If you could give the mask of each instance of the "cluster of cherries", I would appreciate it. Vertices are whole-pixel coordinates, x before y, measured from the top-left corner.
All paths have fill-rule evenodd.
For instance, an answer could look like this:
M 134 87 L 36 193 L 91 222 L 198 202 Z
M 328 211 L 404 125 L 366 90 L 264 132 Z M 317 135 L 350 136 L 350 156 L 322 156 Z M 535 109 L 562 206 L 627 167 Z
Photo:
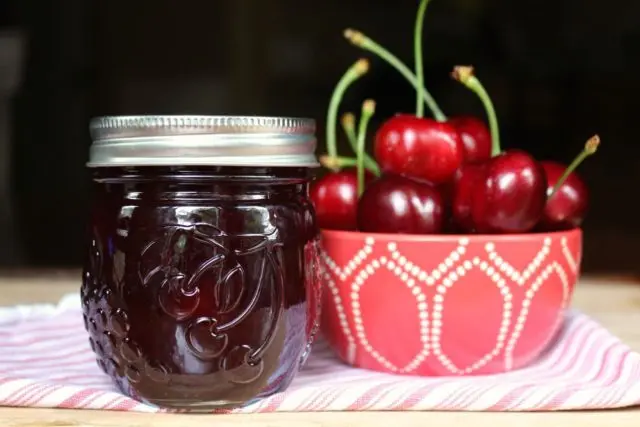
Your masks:
M 421 50 L 422 28 L 427 0 L 422 0 L 416 21 L 414 42 L 416 69 L 412 71 L 390 52 L 360 32 L 347 29 L 344 36 L 353 44 L 375 54 L 395 68 L 417 89 L 416 114 L 399 114 L 389 119 L 380 126 L 375 135 L 373 158 L 365 152 L 365 145 L 368 122 L 374 113 L 375 103 L 371 100 L 365 100 L 357 130 L 355 116 L 349 112 L 342 117 L 342 126 L 357 157 L 338 157 L 336 146 L 336 123 L 340 102 L 347 88 L 368 70 L 368 61 L 362 58 L 349 68 L 337 85 L 329 106 L 327 120 L 327 155 L 321 158 L 321 163 L 331 171 L 312 185 L 310 196 L 315 208 L 319 226 L 325 229 L 388 233 L 426 234 L 447 233 L 480 233 L 485 234 L 564 230 L 580 226 L 587 210 L 588 192 L 585 184 L 574 171 L 585 158 L 596 151 L 599 141 L 598 135 L 588 140 L 584 150 L 568 167 L 554 161 L 539 161 L 520 149 L 501 151 L 497 118 L 490 98 L 471 67 L 456 66 L 451 76 L 478 95 L 487 113 L 489 129 L 481 119 L 470 116 L 447 118 L 424 87 Z M 424 105 L 432 111 L 434 119 L 424 117 Z

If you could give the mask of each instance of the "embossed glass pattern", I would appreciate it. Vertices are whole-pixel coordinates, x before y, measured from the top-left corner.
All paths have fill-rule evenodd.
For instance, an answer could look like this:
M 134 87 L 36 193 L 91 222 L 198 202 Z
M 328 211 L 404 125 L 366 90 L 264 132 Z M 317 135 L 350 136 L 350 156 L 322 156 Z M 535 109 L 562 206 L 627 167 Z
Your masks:
M 312 206 L 308 199 L 308 169 L 293 167 L 142 166 L 94 168 L 94 201 L 92 205 L 88 250 L 81 291 L 85 323 L 98 364 L 123 392 L 139 400 L 165 407 L 201 409 L 238 406 L 285 389 L 293 378 L 307 354 L 317 327 L 319 296 L 317 233 Z

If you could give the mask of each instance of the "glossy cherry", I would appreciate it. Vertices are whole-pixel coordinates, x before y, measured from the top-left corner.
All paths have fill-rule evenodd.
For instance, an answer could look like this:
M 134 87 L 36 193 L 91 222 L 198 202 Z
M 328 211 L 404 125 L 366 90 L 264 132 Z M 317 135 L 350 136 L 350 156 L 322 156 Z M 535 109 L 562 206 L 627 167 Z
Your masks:
M 587 141 L 583 150 L 568 167 L 553 161 L 542 161 L 541 165 L 545 173 L 548 185 L 547 190 L 548 198 L 538 228 L 542 231 L 552 231 L 565 230 L 578 227 L 582 224 L 588 207 L 589 195 L 587 187 L 575 170 L 587 157 L 595 153 L 600 143 L 599 135 L 595 135 Z
M 477 117 L 469 116 L 450 117 L 447 121 L 455 127 L 459 134 L 464 146 L 464 163 L 475 162 L 479 162 L 487 160 L 491 157 L 491 135 L 487 125 Z
M 463 231 L 482 233 L 521 233 L 530 231 L 538 222 L 542 215 L 546 200 L 547 183 L 543 168 L 534 158 L 524 151 L 516 150 L 501 152 L 497 119 L 490 99 L 480 82 L 473 74 L 473 67 L 455 67 L 453 76 L 479 96 L 485 106 L 490 123 L 492 140 L 492 157 L 485 161 L 466 165 L 457 173 L 454 188 L 452 211 L 456 225 Z
M 484 178 L 484 172 L 486 167 L 486 163 L 478 162 L 464 164 L 457 172 L 451 184 L 444 187 L 443 193 L 451 218 L 449 226 L 453 231 L 462 233 L 473 232 L 475 228 L 471 215 L 472 197 L 476 185 L 480 180 Z
M 355 230 L 357 226 L 358 182 L 357 173 L 353 167 L 336 172 L 330 172 L 314 182 L 311 186 L 310 191 L 310 198 L 316 212 L 316 218 L 318 226 L 323 229 L 340 230 Z M 365 177 L 368 183 L 375 177 L 368 173 Z
M 436 185 L 444 183 L 450 180 L 462 163 L 464 154 L 464 145 L 455 127 L 446 122 L 440 122 L 427 118 L 421 118 L 411 115 L 396 115 L 384 123 L 378 130 L 375 137 L 374 155 L 383 172 L 396 174 L 427 181 Z
M 443 184 L 451 179 L 464 159 L 464 145 L 458 132 L 454 126 L 446 121 L 446 117 L 442 112 L 431 95 L 424 86 L 424 70 L 422 56 L 422 32 L 428 0 L 421 0 L 418 7 L 414 29 L 414 53 L 415 73 L 389 51 L 359 31 L 347 29 L 344 34 L 351 43 L 365 50 L 372 52 L 392 66 L 410 82 L 416 90 L 416 115 L 397 115 L 386 121 L 379 129 L 375 138 L 374 155 L 383 172 L 401 175 L 430 182 L 435 185 Z M 429 108 L 435 119 L 423 118 L 425 103 Z
M 437 188 L 427 183 L 417 181 L 407 177 L 393 174 L 384 174 L 379 178 L 373 181 L 368 185 L 361 197 L 358 207 L 357 215 L 358 229 L 365 232 L 418 234 L 433 234 L 441 232 L 443 225 L 443 203 L 442 198 Z
M 487 162 L 464 165 L 457 182 L 453 205 L 453 212 L 457 225 L 465 231 L 488 234 L 497 233 L 520 233 L 529 231 L 539 222 L 545 205 L 547 185 L 545 174 L 540 163 L 527 153 L 519 150 L 511 150 L 494 157 Z
M 393 67 L 413 85 L 417 92 L 416 115 L 398 115 L 385 122 L 379 130 L 375 139 L 374 154 L 383 171 L 425 180 L 437 185 L 450 181 L 456 170 L 464 160 L 477 161 L 487 158 L 489 154 L 488 132 L 485 125 L 479 120 L 471 117 L 462 117 L 450 120 L 446 117 L 423 84 L 421 48 L 421 39 L 422 20 L 426 4 L 424 0 L 420 4 L 414 37 L 416 70 L 415 74 L 401 61 L 385 48 L 361 32 L 351 29 L 345 30 L 345 37 L 355 46 L 373 53 Z M 423 104 L 427 105 L 435 119 L 423 119 Z
M 580 226 L 583 220 L 587 210 L 589 196 L 587 187 L 580 177 L 575 172 L 570 174 L 564 182 L 552 196 L 547 200 L 539 226 L 541 230 L 547 231 L 566 230 Z M 550 193 L 566 169 L 566 166 L 557 162 L 549 161 L 542 161 L 541 165 L 546 175 L 548 185 L 547 192 Z

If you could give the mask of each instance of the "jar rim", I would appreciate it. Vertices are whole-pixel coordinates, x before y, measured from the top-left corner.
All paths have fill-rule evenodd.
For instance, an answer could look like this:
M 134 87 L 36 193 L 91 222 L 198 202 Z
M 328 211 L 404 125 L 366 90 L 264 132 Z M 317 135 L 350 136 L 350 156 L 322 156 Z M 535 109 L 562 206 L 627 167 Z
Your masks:
M 316 145 L 315 120 L 306 118 L 257 116 L 158 115 L 140 115 L 136 116 L 105 116 L 92 119 L 89 128 L 92 140 L 88 167 L 129 166 L 200 165 L 231 166 L 272 166 L 319 167 L 315 154 Z

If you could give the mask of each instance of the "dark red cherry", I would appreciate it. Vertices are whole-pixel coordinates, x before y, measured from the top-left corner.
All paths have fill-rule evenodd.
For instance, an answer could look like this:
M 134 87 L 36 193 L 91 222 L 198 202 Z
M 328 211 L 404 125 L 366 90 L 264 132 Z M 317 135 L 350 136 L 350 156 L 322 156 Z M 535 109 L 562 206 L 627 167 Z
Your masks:
M 547 186 L 545 173 L 540 164 L 526 152 L 519 150 L 502 151 L 500 147 L 499 127 L 493 104 L 485 89 L 474 74 L 473 66 L 455 66 L 451 76 L 459 81 L 476 94 L 484 104 L 490 125 L 492 142 L 491 157 L 487 160 L 472 164 L 468 164 L 457 174 L 454 186 L 453 204 L 452 209 L 455 222 L 459 228 L 467 232 L 488 233 L 522 233 L 530 231 L 541 218 L 545 203 Z
M 362 195 L 358 207 L 358 230 L 366 232 L 420 234 L 433 234 L 441 232 L 443 224 L 443 203 L 442 198 L 437 188 L 427 183 L 417 181 L 410 178 L 392 174 L 385 174 L 369 184 Z
M 462 233 L 475 231 L 475 225 L 472 218 L 471 213 L 473 199 L 472 196 L 475 190 L 475 186 L 484 178 L 484 172 L 488 162 L 480 162 L 478 163 L 469 163 L 465 164 L 457 171 L 453 181 L 453 188 L 449 194 L 450 208 L 452 219 L 454 229 Z
M 549 197 L 546 203 L 540 223 L 540 230 L 550 231 L 565 230 L 578 227 L 581 225 L 588 207 L 589 196 L 587 187 L 577 173 L 573 172 L 566 179 L 556 191 L 554 194 Z M 550 161 L 542 161 L 541 165 L 546 175 L 547 181 L 547 193 L 550 195 L 554 187 L 566 170 L 566 166 L 556 162 Z
M 310 198 L 316 212 L 316 219 L 319 227 L 324 229 L 343 230 L 355 230 L 357 226 L 357 205 L 358 201 L 357 190 L 357 174 L 355 169 L 351 168 L 335 172 L 328 173 L 313 183 L 310 190 Z M 366 173 L 367 182 L 372 179 L 373 175 Z
M 355 170 L 343 170 L 343 171 L 332 173 L 328 173 L 313 183 L 310 192 L 310 198 L 315 209 L 317 222 L 319 227 L 324 229 L 345 230 L 355 230 L 357 225 L 356 217 L 357 201 L 357 176 Z
M 545 175 L 541 165 L 527 153 L 519 150 L 512 150 L 492 158 L 486 162 L 462 165 L 455 178 L 455 187 L 452 200 L 452 214 L 456 225 L 461 231 L 484 233 L 523 233 L 531 230 L 541 217 L 545 205 L 547 184 Z
M 458 181 L 453 211 L 458 215 L 456 223 L 471 232 L 484 233 L 522 233 L 530 231 L 538 222 L 542 215 L 546 200 L 547 183 L 544 171 L 539 163 L 526 152 L 519 150 L 511 150 L 498 155 L 472 169 Z M 464 206 L 469 202 L 469 210 Z
M 436 185 L 449 181 L 462 163 L 464 154 L 464 146 L 457 130 L 449 123 L 426 118 L 420 118 L 410 115 L 397 115 L 383 123 L 376 133 L 374 149 L 374 154 L 383 172 L 396 174 L 427 181 Z
M 464 163 L 485 161 L 491 157 L 491 149 L 492 143 L 490 131 L 483 121 L 473 116 L 463 116 L 461 117 L 455 117 L 448 120 L 457 130 L 462 140 L 464 147 Z
M 576 168 L 588 157 L 596 152 L 600 143 L 599 135 L 593 135 L 586 143 L 581 153 L 567 166 L 551 161 L 540 162 L 545 173 L 548 184 L 546 205 L 538 228 L 542 231 L 550 231 L 571 229 L 581 225 L 588 208 L 588 188 L 575 172 Z

